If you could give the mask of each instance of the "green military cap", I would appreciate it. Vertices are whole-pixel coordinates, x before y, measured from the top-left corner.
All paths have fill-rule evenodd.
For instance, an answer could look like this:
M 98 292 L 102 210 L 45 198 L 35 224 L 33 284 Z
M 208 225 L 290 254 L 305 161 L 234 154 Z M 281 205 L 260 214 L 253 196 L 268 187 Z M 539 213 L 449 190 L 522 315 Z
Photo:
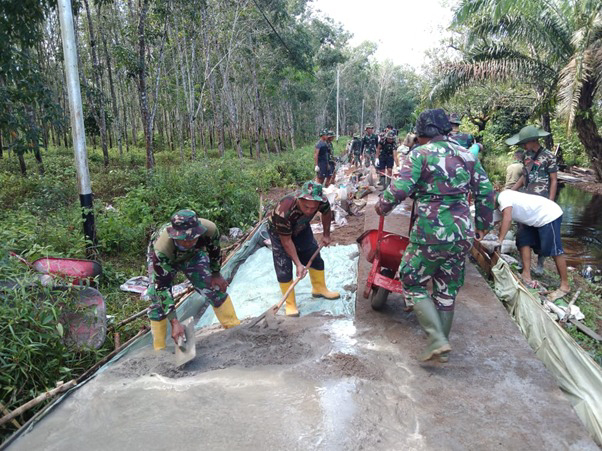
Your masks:
M 320 138 L 322 136 L 328 136 L 329 132 L 330 131 L 326 128 L 322 129 L 319 133 Z
M 461 120 L 458 114 L 456 113 L 451 113 L 449 117 L 449 121 L 451 124 L 455 124 L 457 125 L 461 124 Z
M 323 189 L 322 185 L 314 181 L 308 181 L 303 184 L 300 194 L 297 197 L 302 199 L 318 201 L 322 202 L 327 200 L 322 193 L 322 189 Z
M 178 211 L 171 216 L 171 225 L 167 227 L 167 231 L 170 238 L 178 240 L 188 240 L 197 238 L 203 234 L 207 229 L 199 222 L 197 215 L 193 210 L 188 209 L 184 209 Z
M 366 124 L 365 129 L 372 129 L 375 127 L 371 124 Z

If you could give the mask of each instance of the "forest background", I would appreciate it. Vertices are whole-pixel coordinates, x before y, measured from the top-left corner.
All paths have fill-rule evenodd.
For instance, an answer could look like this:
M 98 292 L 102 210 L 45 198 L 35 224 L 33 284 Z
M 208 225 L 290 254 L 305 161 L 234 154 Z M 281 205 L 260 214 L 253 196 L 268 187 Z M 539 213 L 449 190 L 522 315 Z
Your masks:
M 189 207 L 216 223 L 224 233 L 231 227 L 249 228 L 257 220 L 261 195 L 276 187 L 293 187 L 313 176 L 313 145 L 321 128 L 335 128 L 337 117 L 341 136 L 334 154 L 340 155 L 350 135 L 359 134 L 368 121 L 378 128 L 391 124 L 403 134 L 410 131 L 420 110 L 437 106 L 463 115 L 462 130 L 473 133 L 485 147 L 482 158 L 492 181 L 502 181 L 513 151 L 502 141 L 530 122 L 553 132 L 547 148 L 561 146 L 564 164 L 591 167 L 602 180 L 601 100 L 599 87 L 602 70 L 602 12 L 597 1 L 462 1 L 455 11 L 452 37 L 431 50 L 421 71 L 375 59 L 376 44 L 349 45 L 351 34 L 339 24 L 316 14 L 307 0 L 81 0 L 73 3 L 81 83 L 98 240 L 93 252 L 104 268 L 98 285 L 116 322 L 147 306 L 117 288 L 128 277 L 145 274 L 145 250 L 151 233 L 179 208 Z M 31 273 L 7 253 L 12 250 L 31 261 L 46 255 L 84 257 L 90 244 L 83 239 L 57 10 L 54 0 L 4 0 L 0 7 L 0 237 L 0 280 L 17 282 L 21 287 L 10 301 L 0 303 L 0 399 L 9 410 L 55 385 L 56 381 L 74 378 L 113 348 L 112 336 L 99 351 L 69 349 L 62 344 L 56 302 L 31 303 Z M 122 330 L 123 341 L 137 332 L 143 319 Z M 12 428 L 6 424 L 0 432 L 5 437 Z

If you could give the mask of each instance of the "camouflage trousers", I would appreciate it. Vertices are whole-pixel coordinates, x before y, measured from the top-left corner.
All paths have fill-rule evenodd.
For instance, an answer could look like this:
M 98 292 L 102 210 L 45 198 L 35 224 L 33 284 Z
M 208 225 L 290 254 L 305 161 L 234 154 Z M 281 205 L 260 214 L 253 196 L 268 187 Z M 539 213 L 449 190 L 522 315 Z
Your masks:
M 375 163 L 376 154 L 376 150 L 375 149 L 373 150 L 366 150 L 364 153 L 364 159 L 365 167 L 369 167 L 371 163 L 373 166 Z
M 293 278 L 293 264 L 292 260 L 285 250 L 277 233 L 273 233 L 270 229 L 269 234 L 272 245 L 273 260 L 278 282 L 283 283 L 290 282 Z M 314 252 L 318 249 L 318 245 L 313 235 L 312 228 L 308 226 L 296 236 L 291 237 L 300 261 L 303 265 L 307 264 Z M 324 262 L 319 253 L 312 263 L 311 268 L 318 270 L 324 270 Z
M 147 293 L 150 298 L 152 303 L 149 310 L 149 318 L 154 321 L 158 321 L 168 317 L 170 319 L 175 318 L 175 307 L 171 289 L 173 282 L 178 271 L 182 271 L 191 283 L 201 295 L 206 296 L 212 306 L 217 307 L 221 306 L 226 299 L 228 295 L 217 288 L 213 288 L 210 283 L 212 272 L 210 268 L 210 260 L 206 252 L 200 250 L 191 258 L 185 261 L 173 264 L 171 271 L 164 271 L 162 274 L 155 271 L 154 259 L 156 259 L 155 253 L 149 249 L 147 256 L 148 272 L 150 281 Z
M 433 287 L 432 298 L 437 310 L 448 311 L 453 311 L 455 299 L 464 282 L 465 266 L 465 259 L 472 246 L 472 240 L 462 240 L 451 243 L 434 245 L 422 245 L 411 242 L 406 249 L 399 269 L 406 305 L 410 306 L 430 297 L 427 291 L 427 282 L 432 279 Z

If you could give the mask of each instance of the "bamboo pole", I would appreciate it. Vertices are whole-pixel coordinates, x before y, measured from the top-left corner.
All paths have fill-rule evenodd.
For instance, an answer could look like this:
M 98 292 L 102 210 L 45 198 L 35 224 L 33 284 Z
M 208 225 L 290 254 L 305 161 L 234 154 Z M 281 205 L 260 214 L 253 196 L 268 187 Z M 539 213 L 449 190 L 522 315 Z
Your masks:
M 0 408 L 4 414 L 8 414 L 10 413 L 6 407 L 0 401 Z M 13 418 L 14 419 L 10 420 L 11 422 L 17 429 L 21 427 L 21 425 L 17 420 Z
M 149 330 L 147 326 L 143 326 L 138 333 L 113 351 L 98 362 L 81 375 L 76 379 L 77 383 L 80 383 L 88 377 L 93 373 L 101 366 L 115 356 L 119 352 L 129 345 L 138 338 L 145 334 Z
M 148 308 L 143 309 L 145 310 L 140 311 L 129 317 L 116 324 L 111 326 L 112 329 L 117 329 L 133 321 L 138 318 L 144 316 L 148 312 Z M 176 303 L 175 308 L 177 308 L 181 303 L 187 295 L 191 294 L 194 290 L 193 286 L 189 286 L 182 292 L 173 298 Z
M 42 402 L 51 398 L 58 394 L 71 388 L 77 385 L 77 381 L 73 379 L 68 382 L 60 385 L 51 390 L 47 391 L 17 408 L 8 414 L 3 416 L 0 420 L 0 425 L 12 420 L 26 411 Z

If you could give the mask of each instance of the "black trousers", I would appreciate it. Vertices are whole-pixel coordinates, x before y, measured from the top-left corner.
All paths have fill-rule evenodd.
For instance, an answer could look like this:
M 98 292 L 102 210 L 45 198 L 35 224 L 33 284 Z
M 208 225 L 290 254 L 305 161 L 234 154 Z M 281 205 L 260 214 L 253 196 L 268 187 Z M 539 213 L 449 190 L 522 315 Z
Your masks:
M 269 230 L 270 239 L 272 244 L 273 258 L 277 278 L 280 283 L 284 283 L 292 281 L 293 277 L 293 264 L 292 260 L 286 252 L 281 242 L 279 235 Z M 303 265 L 307 264 L 314 252 L 318 249 L 318 245 L 313 235 L 312 228 L 308 226 L 300 233 L 296 236 L 292 237 L 293 243 L 297 252 L 299 259 Z M 319 253 L 312 263 L 311 268 L 318 270 L 324 270 L 324 262 Z

